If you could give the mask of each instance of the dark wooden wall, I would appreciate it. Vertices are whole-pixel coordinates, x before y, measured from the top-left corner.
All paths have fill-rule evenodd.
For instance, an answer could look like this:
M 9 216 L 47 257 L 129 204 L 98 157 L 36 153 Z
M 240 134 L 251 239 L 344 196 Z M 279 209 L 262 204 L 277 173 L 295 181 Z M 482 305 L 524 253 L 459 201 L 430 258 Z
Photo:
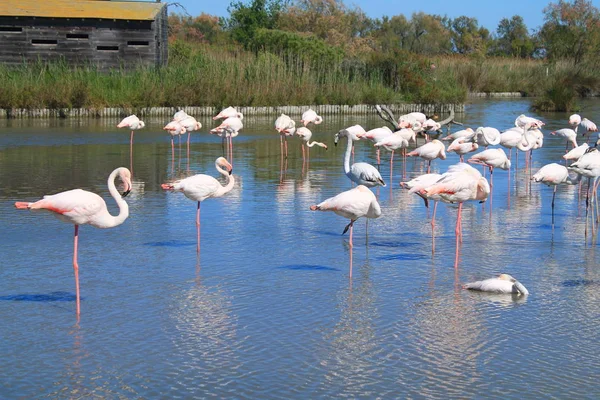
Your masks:
M 119 68 L 130 68 L 141 65 L 152 66 L 166 66 L 168 54 L 167 29 L 167 12 L 165 6 L 154 21 L 103 20 L 54 18 L 20 18 L 0 16 L 0 63 L 15 65 L 38 60 L 57 60 L 62 59 L 71 64 L 92 64 L 102 69 Z

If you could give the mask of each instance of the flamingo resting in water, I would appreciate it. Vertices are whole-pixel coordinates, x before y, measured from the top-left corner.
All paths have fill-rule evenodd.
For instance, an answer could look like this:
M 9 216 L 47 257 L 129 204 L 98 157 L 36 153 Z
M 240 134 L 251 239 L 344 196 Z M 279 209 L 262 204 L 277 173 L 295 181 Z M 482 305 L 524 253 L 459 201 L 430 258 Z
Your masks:
M 506 274 L 500 274 L 498 277 L 470 283 L 463 285 L 463 289 L 467 289 L 494 293 L 509 294 L 519 294 L 525 296 L 529 294 L 528 290 L 526 289 L 524 285 L 510 275 Z
M 215 167 L 219 173 L 227 177 L 228 180 L 226 185 L 222 186 L 218 180 L 211 176 L 203 174 L 199 174 L 170 183 L 161 184 L 161 187 L 165 190 L 177 191 L 182 192 L 188 198 L 197 202 L 197 213 L 196 217 L 197 237 L 197 252 L 199 252 L 200 246 L 200 203 L 208 198 L 220 197 L 232 190 L 235 182 L 232 172 L 232 166 L 225 158 L 219 157 L 215 162 Z
M 288 157 L 287 136 L 292 136 L 296 130 L 295 125 L 295 121 L 285 114 L 281 114 L 275 121 L 275 129 L 279 132 L 280 136 L 280 149 L 282 157 L 285 153 L 285 158 Z
M 309 108 L 308 110 L 303 113 L 301 120 L 301 122 L 305 128 L 310 122 L 316 125 L 321 124 L 323 120 L 321 116 L 317 115 L 317 113 L 313 110 Z
M 45 196 L 37 202 L 16 202 L 15 207 L 19 209 L 42 210 L 50 211 L 61 221 L 74 224 L 74 247 L 73 264 L 76 288 L 76 314 L 80 315 L 80 298 L 78 266 L 78 235 L 79 225 L 87 224 L 99 228 L 109 228 L 117 226 L 123 223 L 129 215 L 129 209 L 127 203 L 121 198 L 128 195 L 131 189 L 131 173 L 127 168 L 121 167 L 116 169 L 109 175 L 108 182 L 109 191 L 119 207 L 119 213 L 116 217 L 109 214 L 105 201 L 100 196 L 94 193 L 80 189 L 76 189 Z M 120 195 L 114 183 L 117 176 L 121 179 L 124 185 L 124 192 Z
M 360 185 L 350 190 L 343 192 L 316 205 L 309 206 L 311 211 L 332 211 L 341 216 L 350 219 L 350 223 L 345 228 L 342 235 L 350 229 L 350 233 L 349 246 L 353 246 L 352 238 L 353 236 L 353 225 L 356 220 L 361 217 L 372 218 L 378 218 L 381 214 L 381 209 L 373 192 L 363 185 Z

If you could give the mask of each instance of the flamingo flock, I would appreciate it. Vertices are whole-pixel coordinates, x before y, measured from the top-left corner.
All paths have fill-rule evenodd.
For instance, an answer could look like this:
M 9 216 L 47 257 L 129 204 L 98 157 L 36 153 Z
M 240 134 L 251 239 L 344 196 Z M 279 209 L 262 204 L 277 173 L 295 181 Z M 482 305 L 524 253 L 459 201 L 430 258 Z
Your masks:
M 440 139 L 431 139 L 440 135 L 441 125 L 420 113 L 410 113 L 400 117 L 394 130 L 384 127 L 378 127 L 368 130 L 359 125 L 348 126 L 334 134 L 334 145 L 346 137 L 346 149 L 340 163 L 342 169 L 354 187 L 309 207 L 313 211 L 331 211 L 349 220 L 342 234 L 350 230 L 349 247 L 353 247 L 353 227 L 358 218 L 375 219 L 383 215 L 376 194 L 370 189 L 387 186 L 377 167 L 365 162 L 349 163 L 355 144 L 366 139 L 370 140 L 376 150 L 378 165 L 380 164 L 380 147 L 390 151 L 390 172 L 392 168 L 394 152 L 401 149 L 406 157 L 419 157 L 427 162 L 427 173 L 402 181 L 399 185 L 423 199 L 428 208 L 430 199 L 435 202 L 431 225 L 435 228 L 435 214 L 438 202 L 458 204 L 455 231 L 458 261 L 458 250 L 463 241 L 462 215 L 463 203 L 470 201 L 485 202 L 491 195 L 494 169 L 510 170 L 512 149 L 526 152 L 526 166 L 531 162 L 531 152 L 543 145 L 542 121 L 522 115 L 515 119 L 515 126 L 502 132 L 492 127 L 466 128 Z M 94 193 L 79 189 L 71 190 L 47 196 L 35 202 L 15 201 L 16 209 L 47 210 L 60 220 L 75 225 L 73 263 L 76 285 L 76 313 L 80 314 L 79 270 L 77 257 L 79 225 L 87 224 L 99 228 L 117 227 L 129 217 L 129 208 L 123 199 L 132 189 L 130 169 L 122 167 L 113 170 L 108 179 L 108 190 L 120 209 L 116 217 L 109 213 L 103 199 Z M 552 208 L 552 222 L 554 226 L 554 201 L 558 185 L 577 185 L 583 177 L 587 177 L 586 215 L 590 212 L 593 219 L 599 219 L 596 195 L 600 173 L 600 150 L 585 143 L 577 144 L 577 130 L 580 125 L 584 131 L 582 137 L 597 130 L 596 125 L 588 119 L 573 114 L 569 119 L 570 128 L 559 129 L 550 133 L 563 137 L 574 148 L 563 156 L 566 166 L 554 163 L 543 166 L 530 179 L 553 187 Z M 215 168 L 227 180 L 224 185 L 210 175 L 199 174 L 161 184 L 164 190 L 182 193 L 196 204 L 197 252 L 200 252 L 200 207 L 204 200 L 223 196 L 233 190 L 235 183 L 233 174 L 233 140 L 243 127 L 243 114 L 228 106 L 211 119 L 223 121 L 209 131 L 227 141 L 227 154 L 216 159 Z M 323 124 L 323 118 L 310 109 L 303 113 L 298 127 L 290 116 L 282 114 L 275 120 L 274 126 L 280 137 L 281 159 L 288 158 L 288 139 L 296 135 L 301 139 L 303 164 L 309 159 L 310 147 L 317 146 L 327 150 L 327 144 L 322 141 L 311 141 L 313 133 L 308 127 Z M 498 277 L 464 285 L 466 289 L 525 295 L 529 293 L 521 283 L 507 273 Z M 171 137 L 172 158 L 174 155 L 174 137 L 187 133 L 188 158 L 191 132 L 201 130 L 202 124 L 180 109 L 164 127 Z M 445 158 L 453 152 L 459 156 L 459 162 L 451 166 L 444 173 L 431 173 L 432 161 Z M 121 121 L 116 127 L 130 129 L 130 147 L 132 147 L 134 131 L 147 126 L 137 116 L 131 115 Z M 480 172 L 469 164 L 482 165 L 490 170 L 490 181 Z M 123 182 L 123 193 L 119 194 L 115 184 L 117 177 Z M 417 147 L 417 135 L 423 135 L 427 142 Z M 481 147 L 486 147 L 483 151 L 471 155 L 465 164 L 463 156 L 477 151 Z M 497 144 L 511 150 L 508 155 L 500 148 Z M 405 153 L 412 142 L 415 147 L 411 152 Z M 447 150 L 445 143 L 451 141 Z

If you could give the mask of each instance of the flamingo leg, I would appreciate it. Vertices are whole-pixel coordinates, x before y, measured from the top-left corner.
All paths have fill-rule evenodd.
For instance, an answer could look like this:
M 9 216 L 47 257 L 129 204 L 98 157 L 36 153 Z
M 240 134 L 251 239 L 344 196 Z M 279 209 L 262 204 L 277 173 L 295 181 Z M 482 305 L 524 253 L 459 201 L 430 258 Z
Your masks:
M 73 264 L 75 280 L 76 290 L 76 314 L 80 316 L 80 297 L 79 276 L 79 269 L 77 260 L 78 258 L 78 230 L 79 226 L 74 224 L 74 247 Z
M 132 146 L 133 142 L 134 132 L 135 131 L 131 130 L 130 137 L 130 146 Z
M 284 138 L 285 150 L 285 157 L 287 160 L 288 156 L 288 148 L 287 137 Z
M 302 149 L 303 163 L 306 161 L 305 152 L 305 146 L 303 143 L 301 146 Z
M 431 160 L 429 160 L 428 163 L 427 173 L 429 174 L 430 172 Z
M 377 163 L 379 167 L 380 164 L 380 150 L 378 147 L 376 151 L 377 155 Z
M 196 228 L 197 228 L 197 252 L 199 255 L 200 249 L 200 206 L 201 202 L 199 200 L 197 203 Z
M 438 202 L 436 201 L 435 200 L 434 205 L 433 213 L 431 221 L 432 233 L 432 254 L 436 253 L 435 252 L 435 229 L 434 231 L 435 225 L 435 218 L 437 207 Z
M 350 228 L 349 245 L 351 249 L 353 246 L 353 240 L 352 242 L 353 236 L 353 225 L 354 221 L 353 220 L 350 224 Z
M 284 151 L 283 146 L 283 134 L 280 134 L 280 153 L 283 158 Z
M 551 206 L 552 216 L 552 226 L 554 226 L 554 215 L 555 199 L 557 188 L 557 186 L 555 185 L 553 190 L 553 194 Z

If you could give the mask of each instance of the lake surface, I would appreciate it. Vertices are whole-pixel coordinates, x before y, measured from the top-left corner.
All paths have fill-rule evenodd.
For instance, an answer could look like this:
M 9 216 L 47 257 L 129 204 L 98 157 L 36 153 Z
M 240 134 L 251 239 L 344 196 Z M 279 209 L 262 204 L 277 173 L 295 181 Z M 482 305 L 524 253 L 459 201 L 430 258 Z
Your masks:
M 556 197 L 556 222 L 552 228 L 550 208 L 552 188 L 530 182 L 521 153 L 518 168 L 494 173 L 493 202 L 465 204 L 463 211 L 463 242 L 455 268 L 455 204 L 438 206 L 434 255 L 430 221 L 422 200 L 400 188 L 402 165 L 398 156 L 390 182 L 389 152 L 382 152 L 381 172 L 389 187 L 377 190 L 383 213 L 380 219 L 370 221 L 367 241 L 363 219 L 355 223 L 351 279 L 348 235 L 340 235 L 348 221 L 332 213 L 312 213 L 308 207 L 352 187 L 341 168 L 346 141 L 334 148 L 333 133 L 357 122 L 370 129 L 384 124 L 375 116 L 328 117 L 313 130 L 313 138 L 331 145 L 328 151 L 313 146 L 309 165 L 304 170 L 298 137 L 290 141 L 288 164 L 281 169 L 278 137 L 271 118 L 246 118 L 244 129 L 234 141 L 235 188 L 225 196 L 202 203 L 200 258 L 196 254 L 195 203 L 179 193 L 164 193 L 160 183 L 201 172 L 217 177 L 213 161 L 222 154 L 221 139 L 206 133 L 216 123 L 202 118 L 203 131 L 192 135 L 189 159 L 184 144 L 172 160 L 169 136 L 160 130 L 166 121 L 148 120 L 146 129 L 135 132 L 133 163 L 134 190 L 127 199 L 131 216 L 120 227 L 104 230 L 82 225 L 79 235 L 79 258 L 82 304 L 81 320 L 76 319 L 72 262 L 73 228 L 48 214 L 15 210 L 14 201 L 35 201 L 44 195 L 78 187 L 103 195 L 112 213 L 118 213 L 105 183 L 113 168 L 130 165 L 128 132 L 114 127 L 118 121 L 20 120 L 0 121 L 0 360 L 0 399 L 57 398 L 61 399 L 320 398 L 598 398 L 600 394 L 600 276 L 598 247 L 585 240 L 585 198 L 576 187 L 560 187 Z M 512 127 L 517 115 L 528 112 L 528 100 L 476 101 L 457 119 L 470 126 Z M 512 274 L 530 290 L 528 298 L 485 294 L 461 290 L 463 283 L 495 276 L 501 272 Z M 568 113 L 537 115 L 546 122 L 544 147 L 533 155 L 533 172 L 564 155 L 565 141 L 548 133 L 567 125 Z M 375 163 L 375 151 L 370 143 L 357 143 L 356 160 Z M 405 167 L 410 178 L 426 172 L 426 163 L 412 158 Z M 433 171 L 443 172 L 459 158 L 451 152 L 446 161 L 434 160 Z M 585 103 L 581 115 L 598 120 L 600 103 Z

